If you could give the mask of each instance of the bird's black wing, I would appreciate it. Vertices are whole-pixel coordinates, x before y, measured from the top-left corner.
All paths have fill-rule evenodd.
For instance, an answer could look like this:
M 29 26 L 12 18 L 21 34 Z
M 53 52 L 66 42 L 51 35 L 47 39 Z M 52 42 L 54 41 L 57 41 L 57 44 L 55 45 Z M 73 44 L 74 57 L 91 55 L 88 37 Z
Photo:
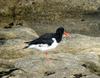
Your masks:
M 53 39 L 55 34 L 49 33 L 47 33 L 34 40 L 29 42 L 29 45 L 36 44 L 46 44 L 51 45 L 53 42 L 52 37 Z

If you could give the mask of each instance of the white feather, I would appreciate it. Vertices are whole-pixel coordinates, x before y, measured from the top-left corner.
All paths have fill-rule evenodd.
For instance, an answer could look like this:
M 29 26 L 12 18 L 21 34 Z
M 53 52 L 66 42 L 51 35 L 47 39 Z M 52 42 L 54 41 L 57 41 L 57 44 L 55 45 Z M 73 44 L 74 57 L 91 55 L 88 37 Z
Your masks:
M 33 48 L 43 51 L 49 50 L 57 47 L 58 44 L 55 38 L 52 38 L 53 42 L 50 46 L 47 44 L 40 44 L 34 45 L 36 44 L 33 45 L 31 45 L 27 48 Z

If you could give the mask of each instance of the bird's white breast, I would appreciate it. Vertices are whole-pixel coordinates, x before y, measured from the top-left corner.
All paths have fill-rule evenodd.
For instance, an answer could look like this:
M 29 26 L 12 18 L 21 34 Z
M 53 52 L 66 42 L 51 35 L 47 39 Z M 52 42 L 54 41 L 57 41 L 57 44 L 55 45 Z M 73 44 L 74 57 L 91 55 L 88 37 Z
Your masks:
M 55 38 L 52 38 L 53 42 L 50 46 L 47 44 L 35 44 L 37 45 L 34 44 L 29 46 L 29 48 L 33 48 L 43 51 L 49 50 L 57 47 L 58 44 Z

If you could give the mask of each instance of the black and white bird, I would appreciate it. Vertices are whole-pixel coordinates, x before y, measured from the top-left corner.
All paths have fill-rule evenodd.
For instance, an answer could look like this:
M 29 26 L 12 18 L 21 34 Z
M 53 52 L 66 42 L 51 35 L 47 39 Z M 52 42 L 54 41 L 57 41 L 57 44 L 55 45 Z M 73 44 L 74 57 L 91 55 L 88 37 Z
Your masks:
M 64 28 L 63 27 L 59 27 L 56 31 L 55 33 L 47 33 L 34 40 L 27 42 L 25 43 L 28 43 L 28 46 L 24 47 L 24 49 L 27 48 L 34 48 L 44 52 L 48 51 L 48 50 L 56 48 L 59 43 L 61 42 L 63 35 L 65 36 L 69 36 L 69 33 L 65 32 L 64 33 Z

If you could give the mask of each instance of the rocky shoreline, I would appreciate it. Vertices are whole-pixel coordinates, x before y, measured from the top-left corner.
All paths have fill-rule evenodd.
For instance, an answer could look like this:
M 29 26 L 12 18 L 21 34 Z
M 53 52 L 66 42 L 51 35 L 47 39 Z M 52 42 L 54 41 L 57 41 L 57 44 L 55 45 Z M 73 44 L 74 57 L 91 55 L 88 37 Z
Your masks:
M 100 0 L 0 0 L 0 78 L 100 78 Z M 33 40 L 42 34 L 49 32 L 53 32 L 60 26 L 62 26 L 66 29 L 64 30 L 70 33 L 70 37 L 66 38 L 63 38 L 63 39 L 59 46 L 55 49 L 48 52 L 48 57 L 50 58 L 50 62 L 46 59 L 44 53 L 34 49 L 23 49 L 27 44 L 24 43 L 27 41 Z
M 49 63 L 47 59 L 45 57 L 44 53 L 34 49 L 27 49 L 23 50 L 22 48 L 26 45 L 24 42 L 29 40 L 37 38 L 38 36 L 35 31 L 30 28 L 24 27 L 18 27 L 11 29 L 5 31 L 5 29 L 1 31 L 0 35 L 4 35 L 5 34 L 5 39 L 0 40 L 0 77 L 3 78 L 82 78 L 100 78 L 100 47 L 100 37 L 93 37 L 77 34 L 69 34 L 72 36 L 68 38 L 64 38 L 60 44 L 57 48 L 47 53 L 49 54 L 48 57 L 50 58 L 51 62 Z M 7 33 L 13 34 L 15 36 L 9 37 L 7 40 L 6 37 Z M 24 32 L 25 30 L 25 33 L 20 33 L 22 32 Z M 26 33 L 28 37 L 24 37 L 26 36 Z M 3 32 L 4 31 L 6 33 L 3 33 Z M 19 34 L 21 35 L 16 35 Z

